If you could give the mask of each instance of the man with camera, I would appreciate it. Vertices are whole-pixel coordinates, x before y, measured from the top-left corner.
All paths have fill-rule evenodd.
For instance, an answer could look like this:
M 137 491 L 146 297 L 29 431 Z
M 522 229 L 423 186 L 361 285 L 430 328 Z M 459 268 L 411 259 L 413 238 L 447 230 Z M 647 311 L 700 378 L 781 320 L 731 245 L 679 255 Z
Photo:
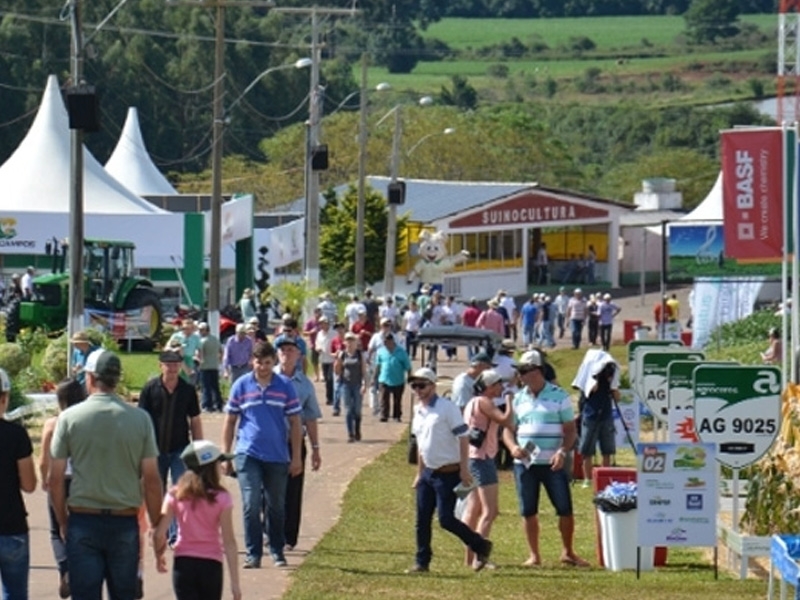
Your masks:
M 619 400 L 620 394 L 617 381 L 617 368 L 612 359 L 594 364 L 592 371 L 592 377 L 594 381 L 588 395 L 582 392 L 580 404 L 581 418 L 581 431 L 579 451 L 583 458 L 584 481 L 582 487 L 587 489 L 591 484 L 593 461 L 596 447 L 599 443 L 603 467 L 611 466 L 611 457 L 615 452 L 615 430 L 613 418 L 613 403 Z

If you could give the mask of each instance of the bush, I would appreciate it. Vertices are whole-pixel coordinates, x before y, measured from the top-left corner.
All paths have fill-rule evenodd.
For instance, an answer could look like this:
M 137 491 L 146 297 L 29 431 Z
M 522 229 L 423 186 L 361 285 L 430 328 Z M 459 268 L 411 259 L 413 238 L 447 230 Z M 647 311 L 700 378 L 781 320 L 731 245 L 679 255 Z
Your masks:
M 20 372 L 29 366 L 31 362 L 31 354 L 24 351 L 21 345 L 16 343 L 5 343 L 0 346 L 0 368 L 3 368 L 12 380 L 16 378 Z
M 731 85 L 731 79 L 725 76 L 718 72 L 714 72 L 705 82 L 706 86 L 712 89 L 718 89 L 727 87 Z
M 509 69 L 508 65 L 504 64 L 491 64 L 487 69 L 487 75 L 494 78 L 499 78 L 504 79 L 508 77 L 509 73 Z
M 755 98 L 763 98 L 764 94 L 764 83 L 760 79 L 754 78 L 750 78 L 747 82 L 748 86 L 751 90 L 752 94 Z
M 568 49 L 574 52 L 579 53 L 595 50 L 596 45 L 588 36 L 574 36 L 569 38 L 568 43 Z
M 44 352 L 41 363 L 41 369 L 43 373 L 44 379 L 54 383 L 58 383 L 67 377 L 67 357 L 68 347 L 66 333 L 61 336 L 51 341 Z

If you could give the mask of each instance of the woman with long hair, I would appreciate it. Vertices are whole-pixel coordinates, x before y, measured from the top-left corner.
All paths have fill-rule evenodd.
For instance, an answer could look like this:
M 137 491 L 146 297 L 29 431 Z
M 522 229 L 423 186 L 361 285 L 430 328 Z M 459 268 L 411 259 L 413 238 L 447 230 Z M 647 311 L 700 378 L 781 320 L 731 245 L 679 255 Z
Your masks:
M 70 592 L 66 546 L 66 542 L 61 536 L 60 529 L 52 506 L 48 501 L 48 509 L 50 520 L 50 536 L 52 548 L 59 572 L 59 598 L 70 598 Z M 54 415 L 44 422 L 41 435 L 41 454 L 39 462 L 42 491 L 49 492 L 47 483 L 51 459 L 50 448 L 57 421 L 59 415 Z M 56 396 L 59 413 L 87 398 L 84 385 L 75 378 L 67 378 L 58 384 L 56 391 Z M 65 478 L 65 491 L 68 496 L 71 477 L 71 466 L 68 462 Z
M 469 457 L 469 467 L 477 488 L 468 498 L 462 521 L 482 536 L 488 538 L 494 521 L 499 513 L 499 482 L 495 457 L 498 451 L 498 426 L 509 427 L 513 425 L 512 402 L 506 402 L 504 412 L 497 408 L 496 401 L 503 394 L 504 384 L 501 374 L 491 368 L 480 374 L 474 386 L 476 395 L 467 404 L 464 410 L 464 417 L 469 429 L 485 432 L 479 446 L 475 445 L 477 441 L 470 440 Z M 471 567 L 476 558 L 471 550 L 466 550 L 466 562 Z
M 159 572 L 166 572 L 167 530 L 174 517 L 178 522 L 178 535 L 174 546 L 173 589 L 178 600 L 221 600 L 223 588 L 223 553 L 227 562 L 231 584 L 232 597 L 236 600 L 241 598 L 237 561 L 237 547 L 232 524 L 232 498 L 221 483 L 220 461 L 232 458 L 223 454 L 215 444 L 206 440 L 195 440 L 180 455 L 188 469 L 181 477 L 176 486 L 166 494 L 162 508 L 162 515 L 154 535 L 154 548 Z

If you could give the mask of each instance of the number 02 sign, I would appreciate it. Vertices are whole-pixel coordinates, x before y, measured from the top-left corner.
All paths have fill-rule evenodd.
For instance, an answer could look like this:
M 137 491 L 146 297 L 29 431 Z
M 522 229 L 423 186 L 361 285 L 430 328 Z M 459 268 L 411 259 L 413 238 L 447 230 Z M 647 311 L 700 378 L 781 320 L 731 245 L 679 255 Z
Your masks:
M 740 366 L 705 365 L 696 367 L 693 378 L 695 427 L 701 441 L 717 444 L 717 460 L 723 464 L 736 468 L 747 466 L 759 459 L 770 447 L 776 438 L 780 428 L 781 412 L 781 374 L 779 368 L 767 366 Z

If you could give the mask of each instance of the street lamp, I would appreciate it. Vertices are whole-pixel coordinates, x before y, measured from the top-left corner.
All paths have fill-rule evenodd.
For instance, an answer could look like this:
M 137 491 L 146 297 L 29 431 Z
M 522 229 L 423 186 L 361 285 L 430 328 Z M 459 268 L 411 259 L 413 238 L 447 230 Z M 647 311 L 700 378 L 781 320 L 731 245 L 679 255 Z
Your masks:
M 242 94 L 225 111 L 222 101 L 222 89 L 224 76 L 221 52 L 224 42 L 224 28 L 217 26 L 217 46 L 220 50 L 215 63 L 215 78 L 212 169 L 212 182 L 210 250 L 208 278 L 209 285 L 208 302 L 208 321 L 212 332 L 219 332 L 221 251 L 221 223 L 223 138 L 226 116 L 256 84 L 262 78 L 272 72 L 289 68 L 303 68 L 311 65 L 311 59 L 301 58 L 294 62 L 269 68 L 262 72 L 247 86 Z M 218 19 L 223 19 L 224 10 L 221 4 L 218 8 Z
M 406 158 L 410 157 L 413 152 L 424 142 L 432 137 L 440 135 L 450 135 L 455 133 L 456 129 L 451 127 L 446 127 L 443 131 L 430 133 L 424 136 L 419 140 L 407 151 L 405 153 Z
M 312 64 L 312 59 L 305 57 L 296 60 L 292 63 L 288 63 L 275 66 L 268 68 L 255 77 L 246 87 L 242 93 L 226 108 L 226 118 L 235 106 L 237 106 L 247 93 L 251 91 L 259 81 L 267 75 L 273 72 L 294 68 L 299 69 L 310 67 Z
M 398 104 L 383 116 L 375 126 L 378 126 L 393 113 L 395 117 L 391 161 L 390 181 L 389 185 L 388 204 L 389 211 L 387 222 L 386 254 L 384 270 L 384 297 L 389 297 L 394 294 L 394 279 L 397 238 L 397 206 L 398 202 L 393 198 L 392 191 L 396 189 L 399 173 L 401 154 L 400 149 L 403 123 L 402 118 L 402 104 Z M 433 97 L 424 95 L 418 102 L 420 106 L 428 106 L 433 104 Z M 401 191 L 399 201 L 403 200 Z

